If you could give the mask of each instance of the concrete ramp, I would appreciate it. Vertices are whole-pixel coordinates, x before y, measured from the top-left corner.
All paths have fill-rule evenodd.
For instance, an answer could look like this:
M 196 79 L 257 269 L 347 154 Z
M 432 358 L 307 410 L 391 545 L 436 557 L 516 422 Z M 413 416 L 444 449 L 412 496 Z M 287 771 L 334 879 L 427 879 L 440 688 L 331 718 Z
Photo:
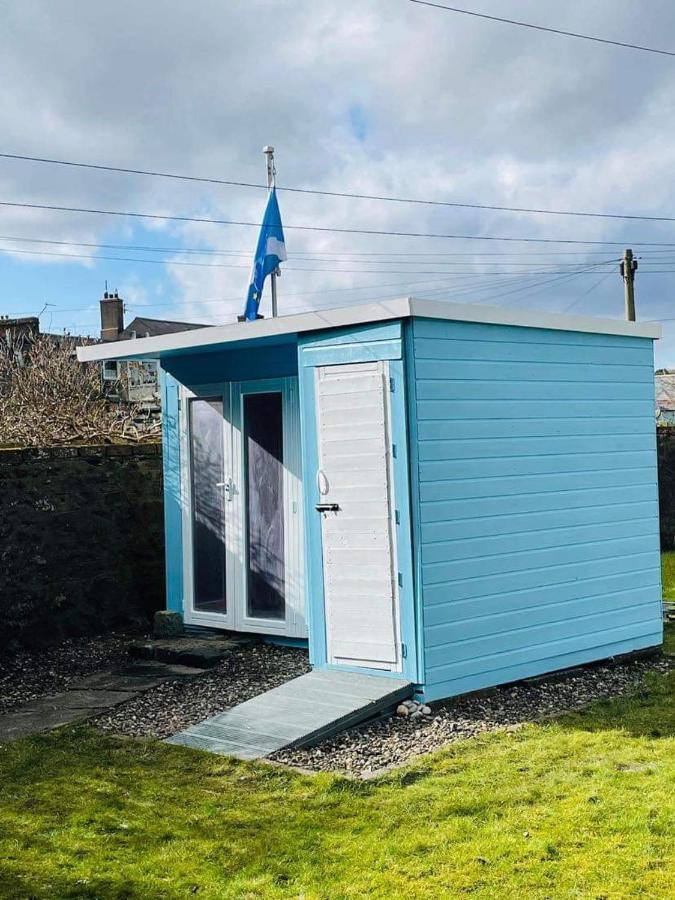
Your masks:
M 263 758 L 282 748 L 312 744 L 388 710 L 413 694 L 413 683 L 401 679 L 348 672 L 314 670 L 237 706 L 191 727 L 167 739 L 167 743 L 176 744 L 243 759 Z

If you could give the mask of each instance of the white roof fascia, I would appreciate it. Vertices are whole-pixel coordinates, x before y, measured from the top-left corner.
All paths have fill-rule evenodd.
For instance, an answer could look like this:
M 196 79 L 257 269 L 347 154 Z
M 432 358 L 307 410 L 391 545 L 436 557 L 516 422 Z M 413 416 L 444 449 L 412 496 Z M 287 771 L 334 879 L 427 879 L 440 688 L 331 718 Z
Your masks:
M 545 329 L 642 337 L 657 339 L 661 338 L 661 325 L 656 322 L 631 322 L 623 320 L 570 315 L 531 310 L 482 306 L 475 304 L 452 304 L 439 301 L 411 298 L 411 315 L 423 317 Z
M 641 337 L 657 339 L 662 335 L 659 323 L 648 322 L 634 323 L 620 320 L 562 315 L 531 310 L 520 310 L 482 306 L 475 304 L 457 304 L 408 297 L 398 299 L 258 320 L 246 323 L 235 323 L 152 337 L 90 345 L 76 348 L 79 361 L 100 361 L 110 359 L 155 358 L 163 353 L 200 348 L 252 339 L 316 331 L 415 316 L 448 320 L 569 331 Z
M 93 361 L 109 359 L 146 358 L 155 356 L 159 353 L 243 341 L 250 339 L 314 331 L 409 317 L 410 313 L 410 298 L 401 298 L 396 300 L 365 304 L 263 319 L 250 322 L 214 326 L 150 338 L 135 339 L 131 349 L 128 341 L 111 342 L 78 348 L 78 360 L 83 361 Z

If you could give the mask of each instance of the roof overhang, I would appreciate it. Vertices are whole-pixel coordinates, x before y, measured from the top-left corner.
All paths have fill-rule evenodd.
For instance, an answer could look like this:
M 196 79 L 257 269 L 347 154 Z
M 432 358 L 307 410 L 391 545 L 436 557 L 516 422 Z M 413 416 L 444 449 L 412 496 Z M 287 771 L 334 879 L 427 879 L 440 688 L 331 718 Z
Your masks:
M 639 337 L 658 339 L 661 335 L 660 324 L 652 322 L 633 323 L 621 320 L 574 316 L 536 311 L 489 307 L 476 304 L 457 304 L 408 297 L 394 300 L 355 305 L 321 311 L 317 310 L 299 314 L 203 328 L 153 337 L 98 344 L 77 348 L 79 361 L 99 361 L 111 359 L 159 359 L 165 356 L 181 355 L 199 350 L 211 350 L 257 339 L 262 343 L 277 343 L 292 339 L 303 333 L 411 317 L 415 316 L 455 321 Z

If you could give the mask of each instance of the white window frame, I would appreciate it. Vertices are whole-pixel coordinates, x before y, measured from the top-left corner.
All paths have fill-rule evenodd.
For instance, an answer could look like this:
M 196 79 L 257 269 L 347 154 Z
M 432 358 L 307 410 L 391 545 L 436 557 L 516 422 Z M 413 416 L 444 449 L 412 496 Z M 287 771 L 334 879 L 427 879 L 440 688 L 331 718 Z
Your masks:
M 304 513 L 302 489 L 298 378 L 288 377 L 255 381 L 208 384 L 179 389 L 179 428 L 180 432 L 184 602 L 184 619 L 186 623 L 211 627 L 294 638 L 307 637 L 304 577 Z M 246 533 L 244 483 L 244 459 L 242 435 L 244 396 L 249 393 L 281 392 L 283 408 L 285 599 L 286 616 L 284 620 L 258 618 L 247 615 Z M 234 492 L 231 501 L 225 501 L 226 553 L 226 595 L 227 613 L 205 613 L 194 609 L 194 583 L 192 525 L 191 460 L 188 410 L 190 398 L 223 397 L 225 467 L 224 481 L 231 477 L 234 483 Z

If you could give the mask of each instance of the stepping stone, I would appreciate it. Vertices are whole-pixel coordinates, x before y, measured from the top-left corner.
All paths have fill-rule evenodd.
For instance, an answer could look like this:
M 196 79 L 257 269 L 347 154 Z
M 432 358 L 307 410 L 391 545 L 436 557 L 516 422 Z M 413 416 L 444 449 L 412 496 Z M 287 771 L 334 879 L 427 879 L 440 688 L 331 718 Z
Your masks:
M 15 740 L 87 719 L 104 709 L 94 710 L 90 708 L 70 708 L 53 703 L 53 698 L 49 700 L 38 700 L 0 716 L 0 744 Z
M 130 699 L 135 694 L 128 691 L 98 690 L 90 690 L 76 689 L 57 695 L 53 700 L 58 702 L 59 707 L 70 709 L 103 709 L 113 707 Z
M 178 664 L 192 667 L 211 668 L 215 666 L 234 650 L 246 649 L 258 642 L 249 636 L 235 637 L 228 636 L 224 638 L 178 638 L 158 640 L 136 641 L 129 645 L 129 653 L 132 657 Z
M 157 686 L 167 680 L 170 676 L 159 672 L 155 674 L 130 674 L 125 671 L 121 673 L 105 672 L 97 673 L 79 678 L 72 682 L 69 689 L 86 689 L 96 691 L 103 690 L 137 692 L 144 691 Z
M 163 680 L 178 678 L 192 678 L 204 675 L 207 669 L 177 664 L 170 664 L 152 660 L 133 662 L 124 668 L 123 673 L 129 676 L 153 677 Z
M 206 669 L 149 660 L 132 664 L 117 672 L 100 672 L 74 679 L 69 689 L 54 696 L 33 701 L 0 716 L 0 743 L 17 739 L 95 717 L 109 709 L 117 706 L 168 680 L 189 679 L 205 674 Z
M 228 654 L 231 648 L 204 648 L 177 650 L 172 648 L 162 648 L 155 651 L 155 657 L 162 661 L 176 663 L 187 666 L 207 668 L 212 668 L 218 665 Z

